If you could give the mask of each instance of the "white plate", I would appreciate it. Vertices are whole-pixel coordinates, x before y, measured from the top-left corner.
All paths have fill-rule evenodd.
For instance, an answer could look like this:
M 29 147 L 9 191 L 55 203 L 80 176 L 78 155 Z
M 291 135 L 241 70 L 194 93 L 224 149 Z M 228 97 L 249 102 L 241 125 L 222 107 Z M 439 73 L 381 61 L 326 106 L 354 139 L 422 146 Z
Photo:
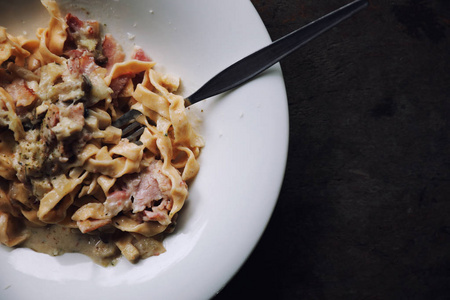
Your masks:
M 239 269 L 258 241 L 270 217 L 279 193 L 286 164 L 288 140 L 288 107 L 280 66 L 275 66 L 256 79 L 240 88 L 197 105 L 193 108 L 203 120 L 200 129 L 207 143 L 200 157 L 201 170 L 191 187 L 188 201 L 181 213 L 179 225 L 174 233 L 165 240 L 166 253 L 132 265 L 124 259 L 115 267 L 103 268 L 92 263 L 89 258 L 76 254 L 66 254 L 60 257 L 52 257 L 25 249 L 11 250 L 2 246 L 0 250 L 0 299 L 120 299 L 136 297 L 140 299 L 206 299 L 218 292 Z M 226 66 L 270 42 L 269 36 L 251 1 L 235 0 L 180 0 L 114 1 L 88 0 L 72 1 L 65 0 L 60 2 L 63 8 L 76 13 L 82 18 L 97 19 L 129 50 L 133 44 L 141 45 L 163 71 L 178 75 L 182 78 L 185 97 Z M 31 37 L 37 25 L 46 26 L 49 17 L 38 1 L 0 0 L 0 23 L 16 35 L 25 32 Z

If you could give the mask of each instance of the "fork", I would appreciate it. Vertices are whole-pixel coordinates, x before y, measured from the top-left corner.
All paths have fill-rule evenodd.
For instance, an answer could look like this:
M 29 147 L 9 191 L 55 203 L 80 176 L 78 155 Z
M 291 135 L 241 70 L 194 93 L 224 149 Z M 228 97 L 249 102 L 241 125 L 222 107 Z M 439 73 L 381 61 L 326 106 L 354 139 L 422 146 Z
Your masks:
M 207 82 L 195 92 L 184 100 L 188 106 L 200 101 L 225 92 L 235 88 L 247 82 L 307 43 L 318 36 L 345 20 L 368 5 L 368 0 L 356 0 L 310 23 L 240 60 L 222 71 Z M 130 110 L 111 124 L 115 127 L 122 128 L 122 137 L 134 142 L 138 139 L 145 129 L 140 123 L 133 121 L 142 113 L 136 110 Z

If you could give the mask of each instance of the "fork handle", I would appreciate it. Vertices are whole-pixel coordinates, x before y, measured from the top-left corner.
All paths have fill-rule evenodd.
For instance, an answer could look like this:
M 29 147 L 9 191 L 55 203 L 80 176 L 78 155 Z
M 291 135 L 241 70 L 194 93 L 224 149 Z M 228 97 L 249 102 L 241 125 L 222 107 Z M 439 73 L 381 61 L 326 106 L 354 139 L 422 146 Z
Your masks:
M 356 0 L 324 16 L 289 34 L 281 38 L 267 46 L 242 59 L 224 70 L 211 79 L 198 90 L 186 99 L 191 104 L 227 91 L 236 87 L 246 82 L 256 76 L 299 48 L 324 32 L 345 20 L 368 5 L 368 0 Z

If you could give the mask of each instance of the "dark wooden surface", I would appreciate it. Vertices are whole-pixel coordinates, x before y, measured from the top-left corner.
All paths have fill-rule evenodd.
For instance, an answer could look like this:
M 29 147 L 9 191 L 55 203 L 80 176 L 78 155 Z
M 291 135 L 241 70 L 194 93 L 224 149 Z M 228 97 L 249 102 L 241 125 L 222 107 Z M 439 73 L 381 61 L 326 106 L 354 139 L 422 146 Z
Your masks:
M 286 175 L 274 214 L 261 240 L 243 267 L 215 299 L 450 299 L 450 12 L 450 0 L 372 0 L 369 8 L 315 40 L 281 63 L 287 87 L 290 114 L 290 146 Z M 349 2 L 342 0 L 252 0 L 273 40 Z

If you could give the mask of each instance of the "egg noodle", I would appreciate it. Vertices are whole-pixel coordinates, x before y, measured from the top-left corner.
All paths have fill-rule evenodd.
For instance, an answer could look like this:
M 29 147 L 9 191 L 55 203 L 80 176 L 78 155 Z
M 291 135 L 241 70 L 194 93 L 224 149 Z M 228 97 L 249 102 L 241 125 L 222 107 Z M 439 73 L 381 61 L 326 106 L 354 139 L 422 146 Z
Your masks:
M 162 237 L 173 230 L 178 212 L 183 206 L 188 194 L 187 182 L 195 176 L 199 170 L 198 157 L 204 141 L 193 129 L 186 115 L 184 98 L 175 94 L 179 86 L 179 79 L 153 70 L 155 63 L 137 46 L 129 59 L 125 60 L 125 54 L 110 34 L 102 35 L 98 21 L 83 21 L 68 13 L 64 18 L 54 0 L 41 0 L 51 17 L 48 27 L 37 29 L 36 39 L 9 35 L 4 27 L 0 27 L 0 242 L 9 247 L 26 247 L 56 255 L 66 252 L 81 252 L 94 257 L 100 257 L 101 264 L 110 263 L 121 254 L 133 262 L 165 251 L 162 245 Z M 122 137 L 122 129 L 112 126 L 114 121 L 132 108 L 143 114 L 135 119 L 145 128 L 142 135 L 134 142 Z M 84 240 L 92 248 L 90 252 L 76 247 Z M 63 243 L 76 237 L 77 243 Z

